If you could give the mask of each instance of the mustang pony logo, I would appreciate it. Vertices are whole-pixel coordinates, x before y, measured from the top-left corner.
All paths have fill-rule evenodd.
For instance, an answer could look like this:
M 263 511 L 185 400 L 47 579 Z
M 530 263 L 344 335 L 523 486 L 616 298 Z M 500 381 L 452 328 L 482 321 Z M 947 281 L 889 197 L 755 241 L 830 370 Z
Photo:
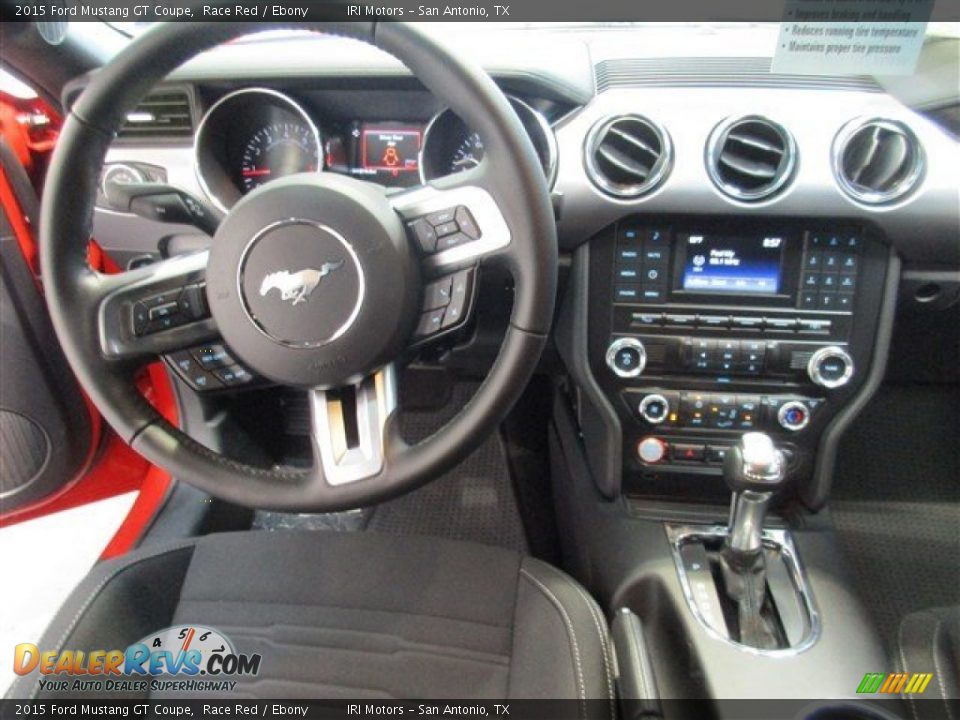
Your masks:
M 343 265 L 345 261 L 341 261 L 324 263 L 320 270 L 309 268 L 294 273 L 284 270 L 268 274 L 262 281 L 260 289 L 260 295 L 265 296 L 273 289 L 279 290 L 282 300 L 292 300 L 292 306 L 305 302 L 317 286 L 322 278 Z

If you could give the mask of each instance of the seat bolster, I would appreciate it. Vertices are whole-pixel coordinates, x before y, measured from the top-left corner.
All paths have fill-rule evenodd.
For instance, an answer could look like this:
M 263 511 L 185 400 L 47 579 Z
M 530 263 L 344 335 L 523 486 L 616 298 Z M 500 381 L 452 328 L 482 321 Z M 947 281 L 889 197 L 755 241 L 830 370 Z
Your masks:
M 180 589 L 195 546 L 195 539 L 149 547 L 95 565 L 65 601 L 37 644 L 41 651 L 122 649 L 171 622 L 179 599 Z M 39 687 L 40 673 L 35 671 L 15 680 L 5 696 L 9 699 L 34 699 L 46 697 Z
M 524 558 L 521 564 L 514 621 L 514 632 L 509 694 L 511 698 L 564 698 L 580 700 L 580 717 L 615 718 L 614 684 L 614 669 L 608 625 L 603 613 L 587 592 L 571 577 L 547 564 L 531 558 Z
M 906 616 L 901 623 L 899 630 L 900 662 L 904 673 L 932 673 L 933 677 L 922 696 L 910 697 L 911 712 L 915 720 L 960 720 L 960 607 L 926 609 Z

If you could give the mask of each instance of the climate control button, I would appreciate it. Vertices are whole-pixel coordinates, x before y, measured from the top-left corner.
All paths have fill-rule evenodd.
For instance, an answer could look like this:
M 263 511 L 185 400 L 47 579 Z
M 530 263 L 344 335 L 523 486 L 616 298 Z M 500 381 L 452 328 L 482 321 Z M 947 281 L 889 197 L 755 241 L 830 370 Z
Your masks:
M 810 410 L 804 403 L 797 401 L 789 401 L 780 406 L 777 417 L 779 423 L 783 428 L 792 432 L 796 432 L 802 430 L 809 424 L 810 418 Z
M 615 374 L 622 378 L 633 378 L 642 374 L 647 362 L 647 353 L 642 342 L 634 338 L 627 337 L 614 340 L 608 348 L 606 355 L 606 363 Z
M 643 398 L 639 404 L 638 411 L 641 416 L 647 422 L 653 425 L 657 425 L 664 422 L 668 417 L 671 409 L 668 399 L 660 394 L 651 394 Z

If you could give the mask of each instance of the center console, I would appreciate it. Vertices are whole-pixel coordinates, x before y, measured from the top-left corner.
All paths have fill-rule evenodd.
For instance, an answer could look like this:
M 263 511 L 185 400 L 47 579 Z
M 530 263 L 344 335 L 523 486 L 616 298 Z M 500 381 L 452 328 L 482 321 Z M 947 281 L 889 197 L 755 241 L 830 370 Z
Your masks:
M 724 458 L 735 439 L 750 429 L 769 433 L 788 460 L 788 480 L 801 482 L 811 476 L 822 433 L 863 383 L 872 360 L 888 259 L 886 247 L 860 225 L 841 223 L 820 224 L 779 219 L 720 220 L 709 218 L 676 218 L 663 223 L 628 217 L 590 242 L 588 345 L 590 370 L 619 419 L 622 433 L 622 492 L 633 495 L 716 495 L 724 491 L 719 479 Z

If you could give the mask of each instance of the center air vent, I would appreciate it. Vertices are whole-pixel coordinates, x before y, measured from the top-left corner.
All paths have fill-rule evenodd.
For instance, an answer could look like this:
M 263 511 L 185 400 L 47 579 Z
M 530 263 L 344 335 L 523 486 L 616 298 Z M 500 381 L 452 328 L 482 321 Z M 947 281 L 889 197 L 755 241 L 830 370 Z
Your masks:
M 834 171 L 841 188 L 855 199 L 868 204 L 880 204 L 892 201 L 904 195 L 914 188 L 922 173 L 923 167 L 923 155 L 921 145 L 908 127 L 900 122 L 882 119 L 860 120 L 851 122 L 841 130 L 834 142 Z
M 796 162 L 796 147 L 792 137 L 783 127 L 766 118 L 758 116 L 748 116 L 723 122 L 715 128 L 708 141 L 706 153 L 706 166 L 712 180 L 721 191 L 734 198 L 745 201 L 761 200 L 781 190 L 791 178 Z
M 585 148 L 585 159 L 588 176 L 599 189 L 618 198 L 634 198 L 652 190 L 664 179 L 672 164 L 672 146 L 669 136 L 665 130 L 648 119 L 637 115 L 625 115 L 601 121 L 590 132 Z
M 126 139 L 170 139 L 191 137 L 193 133 L 193 123 L 190 96 L 186 90 L 178 88 L 171 88 L 151 92 L 131 111 L 127 113 L 126 119 L 117 136 Z

